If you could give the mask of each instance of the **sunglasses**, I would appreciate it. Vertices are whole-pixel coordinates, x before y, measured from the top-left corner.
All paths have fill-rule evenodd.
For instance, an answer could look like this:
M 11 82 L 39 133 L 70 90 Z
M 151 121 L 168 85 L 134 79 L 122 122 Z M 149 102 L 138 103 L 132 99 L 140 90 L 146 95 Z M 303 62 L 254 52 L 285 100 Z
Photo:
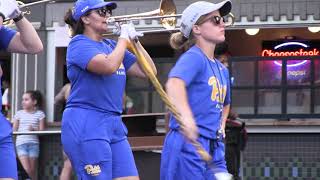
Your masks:
M 225 18 L 220 16 L 212 16 L 210 17 L 206 19 L 205 19 L 199 23 L 198 24 L 200 25 L 208 21 L 209 21 L 214 24 L 216 25 L 220 25 L 221 24 L 221 20 L 224 24 L 226 22 Z
M 106 15 L 111 16 L 112 14 L 112 10 L 111 10 L 107 8 L 102 8 L 98 9 L 92 10 L 95 11 L 99 16 L 104 17 L 108 16 Z

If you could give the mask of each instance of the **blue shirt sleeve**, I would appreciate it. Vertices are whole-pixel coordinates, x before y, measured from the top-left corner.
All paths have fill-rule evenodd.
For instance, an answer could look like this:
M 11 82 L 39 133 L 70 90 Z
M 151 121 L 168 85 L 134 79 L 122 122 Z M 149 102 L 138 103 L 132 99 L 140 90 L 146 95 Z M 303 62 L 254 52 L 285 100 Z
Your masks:
M 231 86 L 230 81 L 229 72 L 227 68 L 224 67 L 223 69 L 223 73 L 225 74 L 227 85 L 227 89 L 226 96 L 224 102 L 224 106 L 228 105 L 231 103 L 231 99 L 230 95 L 231 97 L 230 88 L 230 84 Z
M 8 47 L 10 43 L 10 42 L 14 36 L 17 32 L 16 31 L 11 29 L 4 26 L 1 26 L 0 31 L 0 50 L 6 50 Z
M 192 82 L 199 72 L 201 72 L 205 66 L 205 63 L 200 55 L 195 52 L 187 52 L 181 56 L 175 65 L 172 69 L 169 74 L 169 78 L 173 78 L 174 77 L 182 79 L 185 83 L 187 87 L 191 82 Z
M 78 36 L 76 36 L 73 38 L 68 46 L 67 58 L 67 62 L 71 64 L 79 66 L 81 69 L 86 70 L 88 64 L 93 57 L 99 54 L 107 54 L 100 49 L 96 47 L 98 45 L 93 41 L 80 35 Z
M 136 56 L 132 53 L 130 51 L 126 50 L 125 53 L 123 62 L 126 72 L 136 61 Z M 112 40 L 106 40 L 113 46 L 113 50 L 114 49 L 116 45 L 116 41 Z

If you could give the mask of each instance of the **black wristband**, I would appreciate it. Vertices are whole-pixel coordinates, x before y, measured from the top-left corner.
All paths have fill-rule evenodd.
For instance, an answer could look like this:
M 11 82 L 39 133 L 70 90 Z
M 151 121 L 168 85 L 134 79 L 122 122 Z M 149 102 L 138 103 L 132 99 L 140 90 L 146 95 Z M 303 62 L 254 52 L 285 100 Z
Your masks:
M 15 22 L 15 23 L 21 20 L 22 18 L 23 20 L 24 15 L 23 17 L 23 13 L 19 13 L 21 14 L 12 20 Z
M 1 16 L 4 22 L 5 18 L 4 14 L 0 12 L 0 16 Z

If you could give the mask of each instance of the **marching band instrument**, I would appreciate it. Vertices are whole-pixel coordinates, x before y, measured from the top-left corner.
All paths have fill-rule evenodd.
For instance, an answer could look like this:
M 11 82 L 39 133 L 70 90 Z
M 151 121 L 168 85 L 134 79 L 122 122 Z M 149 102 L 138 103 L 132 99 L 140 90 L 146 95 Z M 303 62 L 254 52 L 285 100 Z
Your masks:
M 107 24 L 122 23 L 124 23 L 138 20 L 159 19 L 161 24 L 163 28 L 144 31 L 141 31 L 141 33 L 147 33 L 168 32 L 172 32 L 180 30 L 176 27 L 177 22 L 177 18 L 182 16 L 182 14 L 176 14 L 176 7 L 173 1 L 174 0 L 161 0 L 160 4 L 158 9 L 151 11 L 147 12 L 128 15 L 112 16 L 107 19 Z M 233 25 L 235 21 L 235 16 L 231 13 L 229 13 L 225 18 L 225 27 L 229 27 Z M 120 32 L 120 30 L 118 29 L 114 29 L 111 31 L 116 32 Z M 116 33 L 112 33 L 110 34 L 104 34 L 107 35 L 113 35 Z M 118 28 L 120 27 L 115 27 Z
M 24 10 L 26 11 L 22 11 L 20 12 L 24 14 L 25 15 L 26 13 L 27 15 L 32 13 L 31 12 L 28 8 L 28 7 L 42 3 L 53 3 L 56 1 L 52 0 L 41 0 L 39 1 L 38 1 L 26 4 L 21 1 L 17 1 L 17 2 L 19 9 L 27 8 Z M 14 22 L 10 19 L 5 19 L 3 25 L 8 26 L 12 25 L 13 23 Z

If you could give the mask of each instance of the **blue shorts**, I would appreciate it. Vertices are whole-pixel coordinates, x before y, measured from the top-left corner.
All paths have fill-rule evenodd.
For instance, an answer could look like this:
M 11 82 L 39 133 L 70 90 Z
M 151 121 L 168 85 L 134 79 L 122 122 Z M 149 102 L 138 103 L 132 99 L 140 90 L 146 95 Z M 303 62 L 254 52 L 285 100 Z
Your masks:
M 76 108 L 69 108 L 64 111 L 62 126 L 62 133 L 61 137 L 64 150 L 68 156 L 79 179 L 84 180 L 111 180 L 115 178 L 131 176 L 138 176 L 138 172 L 134 160 L 133 154 L 127 139 L 127 130 L 125 126 L 122 122 L 121 117 L 84 109 Z
M 39 144 L 37 143 L 27 143 L 23 144 L 16 146 L 17 154 L 20 158 L 20 156 L 25 156 L 33 158 L 38 158 L 39 156 Z
M 203 148 L 213 157 L 212 161 L 209 163 L 204 162 L 201 158 L 196 151 L 195 147 L 186 140 L 180 132 L 175 130 L 171 130 L 166 137 L 163 148 L 161 158 L 160 180 L 188 180 L 192 179 L 199 180 L 212 180 L 216 179 L 213 174 L 220 173 L 228 173 L 225 158 L 225 147 L 223 141 L 219 140 L 213 140 L 200 136 L 197 141 L 202 144 Z
M 0 141 L 0 178 L 12 178 L 17 180 L 18 178 L 17 171 L 17 167 L 15 151 L 13 142 L 12 138 L 12 134 L 8 134 L 5 136 L 1 136 Z M 0 117 L 0 126 L 2 126 L 1 129 L 2 130 L 7 127 L 7 131 L 10 131 L 12 128 L 10 124 L 7 120 Z M 5 131 L 1 131 L 0 133 L 2 133 Z

